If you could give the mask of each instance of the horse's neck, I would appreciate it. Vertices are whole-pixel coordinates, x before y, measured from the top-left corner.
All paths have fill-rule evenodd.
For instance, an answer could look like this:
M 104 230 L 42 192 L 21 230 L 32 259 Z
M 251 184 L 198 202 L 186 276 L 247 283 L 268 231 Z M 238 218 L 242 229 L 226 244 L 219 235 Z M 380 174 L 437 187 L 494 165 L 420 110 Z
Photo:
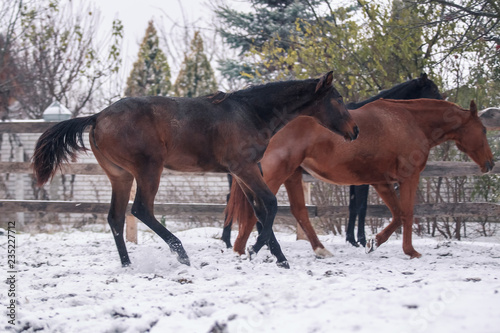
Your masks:
M 271 136 L 293 119 L 307 111 L 306 106 L 311 103 L 311 96 L 310 92 L 290 91 L 281 91 L 276 94 L 267 94 L 264 98 L 259 98 L 254 101 L 250 100 L 248 101 L 252 106 L 251 108 L 256 120 L 256 125 L 261 129 L 267 129 Z
M 450 103 L 448 104 L 441 104 L 423 109 L 421 108 L 413 112 L 414 117 L 422 131 L 426 134 L 430 147 L 434 147 L 444 142 L 455 138 L 457 129 L 463 126 L 469 119 L 470 114 L 464 110 L 459 109 L 458 107 Z

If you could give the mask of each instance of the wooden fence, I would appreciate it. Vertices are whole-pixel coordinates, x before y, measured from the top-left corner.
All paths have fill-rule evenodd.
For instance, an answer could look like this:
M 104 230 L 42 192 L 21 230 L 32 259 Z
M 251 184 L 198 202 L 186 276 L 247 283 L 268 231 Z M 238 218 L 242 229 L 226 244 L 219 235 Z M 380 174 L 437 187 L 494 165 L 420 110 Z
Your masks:
M 109 203 L 26 200 L 0 200 L 0 213 L 25 212 L 83 213 L 106 214 L 109 208 Z M 421 204 L 415 206 L 415 217 L 475 217 L 500 216 L 500 205 L 493 203 L 440 203 L 438 204 Z M 155 213 L 159 215 L 175 215 L 180 214 L 222 216 L 225 206 L 224 204 L 201 204 L 157 203 L 155 207 Z M 429 162 L 421 175 L 426 177 L 447 176 L 445 177 L 476 175 L 481 174 L 477 164 L 470 162 Z M 56 123 L 49 122 L 0 122 L 0 135 L 4 133 L 41 133 Z M 348 206 L 334 206 L 324 207 L 308 206 L 310 216 L 314 217 L 329 216 L 337 218 L 343 218 L 348 217 Z M 63 174 L 105 175 L 98 164 L 82 164 L 75 163 L 63 167 Z M 32 173 L 29 162 L 0 162 L 0 173 L 28 174 Z M 385 205 L 369 205 L 366 216 L 376 218 L 391 217 L 390 213 Z M 277 213 L 281 216 L 292 216 L 288 206 L 280 206 Z M 500 174 L 500 163 L 497 164 L 491 173 Z M 500 125 L 490 125 L 488 129 L 500 129 Z M 165 170 L 165 173 L 174 175 L 179 173 Z M 306 181 L 316 181 L 311 177 L 306 177 Z

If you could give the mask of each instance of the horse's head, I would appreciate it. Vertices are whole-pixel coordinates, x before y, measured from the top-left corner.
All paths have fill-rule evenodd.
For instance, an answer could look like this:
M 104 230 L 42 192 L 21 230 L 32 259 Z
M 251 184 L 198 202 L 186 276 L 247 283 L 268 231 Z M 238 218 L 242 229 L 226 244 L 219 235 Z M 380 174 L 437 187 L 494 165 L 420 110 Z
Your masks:
M 329 72 L 319 79 L 319 81 L 316 86 L 315 93 L 319 96 L 317 101 L 312 109 L 313 110 L 311 115 L 322 125 L 332 131 L 342 136 L 347 140 L 351 141 L 356 139 L 359 133 L 359 129 L 349 113 L 339 92 L 332 86 L 333 76 L 333 72 Z
M 477 107 L 473 100 L 470 102 L 470 114 L 469 118 L 457 132 L 458 135 L 455 139 L 456 144 L 458 149 L 470 156 L 472 160 L 480 166 L 482 172 L 485 173 L 491 171 L 494 166 L 493 155 L 489 146 L 486 135 L 486 129 L 478 116 Z
M 437 86 L 433 81 L 428 78 L 426 73 L 422 73 L 419 78 L 413 80 L 414 82 L 414 88 L 412 92 L 412 95 L 410 99 L 426 98 L 433 99 L 437 99 L 441 100 L 444 99 Z

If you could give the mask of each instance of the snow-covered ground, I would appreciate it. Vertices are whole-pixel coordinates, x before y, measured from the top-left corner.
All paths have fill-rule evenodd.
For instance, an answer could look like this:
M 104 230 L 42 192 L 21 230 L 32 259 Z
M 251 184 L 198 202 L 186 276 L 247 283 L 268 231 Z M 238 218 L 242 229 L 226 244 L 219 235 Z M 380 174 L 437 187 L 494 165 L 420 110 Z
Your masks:
M 500 332 L 500 242 L 499 238 L 457 242 L 414 237 L 414 247 L 424 255 L 421 259 L 410 260 L 402 252 L 400 239 L 395 237 L 368 256 L 359 248 L 348 247 L 341 236 L 322 236 L 321 240 L 335 256 L 328 259 L 316 259 L 307 241 L 296 241 L 293 234 L 281 232 L 276 234 L 292 268 L 288 270 L 278 268 L 265 247 L 252 262 L 239 258 L 219 240 L 221 230 L 217 228 L 199 228 L 176 232 L 191 258 L 191 267 L 179 264 L 166 245 L 155 235 L 148 231 L 139 231 L 139 245 L 127 244 L 133 265 L 122 269 L 111 233 L 96 231 L 78 231 L 31 235 L 17 234 L 17 322 L 15 326 L 8 325 L 6 316 L 7 292 L 4 282 L 0 296 L 3 316 L 0 331 L 37 332 L 288 332 Z M 7 260 L 6 237 L 2 236 L 0 258 L 3 268 Z

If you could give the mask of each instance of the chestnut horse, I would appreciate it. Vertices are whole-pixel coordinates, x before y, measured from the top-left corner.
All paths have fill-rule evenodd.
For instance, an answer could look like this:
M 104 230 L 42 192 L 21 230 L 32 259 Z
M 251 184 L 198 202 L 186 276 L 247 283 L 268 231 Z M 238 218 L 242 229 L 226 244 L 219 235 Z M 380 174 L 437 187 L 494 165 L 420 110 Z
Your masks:
M 454 141 L 459 149 L 471 157 L 480 167 L 482 172 L 489 172 L 494 167 L 493 156 L 486 138 L 486 130 L 478 117 L 476 105 L 471 101 L 470 110 L 465 110 L 450 102 L 430 99 L 404 100 L 387 100 L 381 99 L 349 112 L 360 128 L 360 137 L 355 141 L 348 144 L 340 138 L 323 129 L 315 120 L 309 117 L 297 117 L 272 138 L 261 162 L 264 178 L 273 193 L 277 192 L 281 184 L 285 183 L 290 202 L 292 212 L 304 230 L 316 253 L 322 257 L 322 250 L 316 234 L 310 223 L 305 205 L 302 184 L 302 168 L 317 178 L 330 183 L 343 185 L 352 184 L 368 184 L 372 185 L 390 210 L 393 217 L 392 222 L 367 244 L 368 252 L 383 244 L 398 227 L 403 225 L 403 252 L 413 258 L 422 256 L 412 246 L 413 209 L 420 173 L 424 168 L 431 148 L 443 142 L 450 140 Z M 247 200 L 240 194 L 240 189 L 233 184 L 228 209 L 228 220 L 234 217 L 240 224 L 239 233 L 234 246 L 236 252 L 243 254 L 246 241 L 257 220 L 250 209 Z M 399 183 L 400 196 L 395 193 L 394 183 Z
M 352 102 L 346 105 L 348 109 L 357 109 L 371 102 L 381 98 L 392 99 L 415 99 L 422 98 L 443 99 L 435 83 L 427 77 L 427 73 L 422 73 L 419 78 L 413 79 L 399 84 L 389 89 L 381 91 L 380 93 L 366 100 L 356 103 Z M 354 239 L 354 231 L 356 216 L 359 215 L 358 230 L 358 241 L 362 242 L 362 239 L 365 238 L 364 227 L 364 219 L 366 210 L 368 191 L 368 185 L 351 185 L 351 191 L 349 209 L 349 221 L 346 233 L 346 240 L 352 244 L 357 244 Z M 225 225 L 221 239 L 225 242 L 227 247 L 231 247 L 230 237 L 232 222 Z M 329 256 L 333 255 L 326 250 L 318 239 L 315 248 L 319 248 L 323 249 L 323 256 Z M 229 187 L 232 186 L 230 181 Z M 228 179 L 231 179 L 229 175 Z
M 263 223 L 263 229 L 254 247 L 255 253 L 265 244 L 274 245 L 275 241 L 272 226 L 277 208 L 276 198 L 264 182 L 257 163 L 262 157 L 271 137 L 285 124 L 299 115 L 310 115 L 327 128 L 341 135 L 348 140 L 354 140 L 358 134 L 357 126 L 351 118 L 338 91 L 332 85 L 333 76 L 331 71 L 319 79 L 279 82 L 253 87 L 228 94 L 223 93 L 197 98 L 170 98 L 157 96 L 122 99 L 95 115 L 63 121 L 46 131 L 38 140 L 32 160 L 38 186 L 46 183 L 56 172 L 62 163 L 75 158 L 77 152 L 86 150 L 81 136 L 86 127 L 91 127 L 89 138 L 91 148 L 98 162 L 107 174 L 112 186 L 111 204 L 108 219 L 123 267 L 129 265 L 130 261 L 123 237 L 125 214 L 133 179 L 137 181 L 137 190 L 131 213 L 146 224 L 165 241 L 181 263 L 189 265 L 189 258 L 179 239 L 159 223 L 154 216 L 154 199 L 159 187 L 160 177 L 164 168 L 180 171 L 209 171 L 231 173 L 252 203 L 256 214 Z M 286 258 L 278 255 L 278 264 L 287 268 Z

